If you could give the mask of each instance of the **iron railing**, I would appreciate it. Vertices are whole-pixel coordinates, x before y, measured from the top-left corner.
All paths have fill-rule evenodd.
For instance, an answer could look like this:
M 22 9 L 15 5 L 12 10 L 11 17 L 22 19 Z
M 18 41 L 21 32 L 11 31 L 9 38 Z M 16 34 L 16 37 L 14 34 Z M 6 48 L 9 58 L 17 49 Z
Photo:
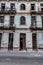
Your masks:
M 16 14 L 16 9 L 14 8 L 12 9 L 7 7 L 4 9 L 0 8 L 0 14 Z

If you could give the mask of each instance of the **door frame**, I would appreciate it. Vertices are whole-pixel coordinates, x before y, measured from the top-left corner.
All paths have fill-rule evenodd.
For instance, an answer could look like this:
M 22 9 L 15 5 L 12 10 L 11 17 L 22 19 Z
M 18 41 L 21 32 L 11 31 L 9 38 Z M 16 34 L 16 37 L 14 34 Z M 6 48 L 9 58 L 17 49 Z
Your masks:
M 20 33 L 20 36 L 21 37 L 22 34 L 24 34 L 25 36 L 25 43 L 23 45 L 23 49 L 20 48 L 20 44 L 19 45 L 19 50 L 26 50 L 26 37 L 26 33 L 22 33 Z M 19 43 L 20 41 L 20 39 L 19 37 Z
M 0 42 L 3 42 L 2 41 L 2 33 L 0 33 L 1 37 Z M 1 43 L 0 44 L 0 50 L 1 48 Z
M 9 44 L 10 46 L 9 39 L 8 37 L 8 50 L 13 50 L 13 42 L 12 44 L 12 48 L 10 48 Z M 13 35 L 10 36 L 14 35 L 12 34 L 14 33 L 8 33 Z M 11 38 L 10 37 L 10 39 L 11 39 Z M 11 42 L 11 41 L 10 40 L 10 42 Z
M 33 50 L 37 50 L 37 34 L 36 33 L 32 33 L 32 47 Z M 34 45 L 33 41 L 34 42 L 33 40 L 35 40 L 35 45 Z M 34 35 L 35 37 L 34 39 L 33 37 Z

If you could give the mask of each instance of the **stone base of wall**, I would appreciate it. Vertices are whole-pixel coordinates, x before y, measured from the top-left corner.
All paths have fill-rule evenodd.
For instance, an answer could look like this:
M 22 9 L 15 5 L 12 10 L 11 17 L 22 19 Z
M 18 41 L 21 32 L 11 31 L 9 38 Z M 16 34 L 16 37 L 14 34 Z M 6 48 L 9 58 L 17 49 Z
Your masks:
M 19 47 L 13 47 L 13 50 L 8 50 L 8 47 L 2 47 L 1 46 L 0 51 L 4 51 L 2 52 L 7 51 L 36 51 L 42 49 L 43 49 L 43 48 L 37 48 L 37 50 L 33 50 L 32 48 L 28 48 L 25 50 L 20 50 Z

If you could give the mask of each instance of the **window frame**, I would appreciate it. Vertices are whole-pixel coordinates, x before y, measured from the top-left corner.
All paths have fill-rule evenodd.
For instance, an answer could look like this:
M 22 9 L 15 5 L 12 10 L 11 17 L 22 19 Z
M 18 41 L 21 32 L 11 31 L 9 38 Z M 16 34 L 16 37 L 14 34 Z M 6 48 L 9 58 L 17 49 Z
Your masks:
M 21 16 L 20 19 L 20 25 L 26 25 L 26 20 L 25 16 Z M 24 18 L 24 22 L 21 21 L 23 21 L 22 18 Z
M 35 16 L 31 16 L 31 22 L 31 26 L 36 27 L 37 27 L 36 16 L 34 15 Z M 32 17 L 34 17 L 34 21 L 32 18 Z
M 26 5 L 25 4 L 21 4 L 20 6 L 20 10 L 26 10 Z
M 35 3 L 31 3 L 31 7 L 31 11 L 35 11 L 35 7 Z M 33 6 L 34 8 L 32 9 Z
M 5 5 L 7 5 L 5 3 L 1 3 L 1 5 L 1 10 L 5 10 Z M 4 5 L 4 8 L 2 8 L 3 7 Z

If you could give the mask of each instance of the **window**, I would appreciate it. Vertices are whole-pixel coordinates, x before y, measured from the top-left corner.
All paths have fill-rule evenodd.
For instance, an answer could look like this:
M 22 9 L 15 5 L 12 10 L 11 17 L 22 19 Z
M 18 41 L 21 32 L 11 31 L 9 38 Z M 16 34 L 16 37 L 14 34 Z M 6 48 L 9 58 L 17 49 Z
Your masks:
M 43 7 L 43 3 L 39 4 Z
M 10 16 L 10 26 L 13 26 L 14 22 L 14 16 Z
M 1 3 L 1 10 L 5 10 L 5 3 Z
M 4 21 L 4 16 L 0 16 L 0 23 L 3 23 Z
M 31 16 L 31 23 L 33 27 L 36 27 L 36 16 Z
M 40 4 L 41 8 L 42 13 L 43 11 L 43 3 Z
M 34 21 L 36 21 L 36 16 L 31 16 L 31 20 Z
M 23 16 L 21 16 L 20 20 L 20 24 L 23 25 L 27 24 L 26 23 L 25 17 Z
M 42 41 L 43 39 L 43 31 L 42 33 Z
M 13 3 L 11 3 L 11 10 L 14 10 L 15 8 L 15 4 Z
M 20 9 L 21 10 L 25 10 L 26 9 L 25 4 L 21 4 Z
M 42 28 L 43 26 L 43 15 L 42 17 Z
M 31 10 L 35 10 L 35 4 L 31 4 Z
M 4 16 L 0 16 L 0 26 L 2 27 L 4 23 Z
M 41 12 L 43 12 L 43 8 L 41 8 Z

